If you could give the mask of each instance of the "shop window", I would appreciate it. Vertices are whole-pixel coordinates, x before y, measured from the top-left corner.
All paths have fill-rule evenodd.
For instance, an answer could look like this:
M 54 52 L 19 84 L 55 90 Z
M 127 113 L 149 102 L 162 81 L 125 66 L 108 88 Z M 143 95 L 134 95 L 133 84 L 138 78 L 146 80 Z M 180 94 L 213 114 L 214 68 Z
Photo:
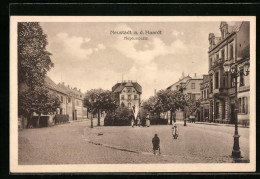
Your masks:
M 219 111 L 219 102 L 216 102 L 215 113 L 217 120 L 220 116 Z

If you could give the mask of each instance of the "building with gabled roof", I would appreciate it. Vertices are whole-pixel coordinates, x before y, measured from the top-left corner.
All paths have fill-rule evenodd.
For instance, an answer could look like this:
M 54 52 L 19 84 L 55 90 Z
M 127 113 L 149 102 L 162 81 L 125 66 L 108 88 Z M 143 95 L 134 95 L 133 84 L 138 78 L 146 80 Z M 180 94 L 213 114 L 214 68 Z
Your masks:
M 131 108 L 135 107 L 135 111 L 139 111 L 141 100 L 142 89 L 141 85 L 136 82 L 130 80 L 128 81 L 124 81 L 120 83 L 115 84 L 112 88 L 112 92 L 114 93 L 114 96 L 117 101 L 118 106 L 126 107 Z

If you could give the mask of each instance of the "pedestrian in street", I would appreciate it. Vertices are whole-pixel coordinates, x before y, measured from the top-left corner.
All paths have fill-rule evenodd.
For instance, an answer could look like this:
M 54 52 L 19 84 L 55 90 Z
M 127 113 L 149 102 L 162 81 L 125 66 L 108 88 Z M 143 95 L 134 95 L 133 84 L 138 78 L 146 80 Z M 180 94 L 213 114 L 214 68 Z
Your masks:
M 150 120 L 149 113 L 147 113 L 146 120 L 146 126 L 149 127 L 150 125 Z
M 134 118 L 132 118 L 131 122 L 131 126 L 134 127 Z
M 137 125 L 139 128 L 141 123 L 139 114 L 138 113 L 137 120 Z
M 173 138 L 176 139 L 178 138 L 178 133 L 179 135 L 178 131 L 177 126 L 175 123 L 172 128 L 173 129 L 172 132 Z
M 153 147 L 154 155 L 156 155 L 156 150 L 159 150 L 159 156 L 161 154 L 160 151 L 160 140 L 157 134 L 156 133 L 152 140 Z

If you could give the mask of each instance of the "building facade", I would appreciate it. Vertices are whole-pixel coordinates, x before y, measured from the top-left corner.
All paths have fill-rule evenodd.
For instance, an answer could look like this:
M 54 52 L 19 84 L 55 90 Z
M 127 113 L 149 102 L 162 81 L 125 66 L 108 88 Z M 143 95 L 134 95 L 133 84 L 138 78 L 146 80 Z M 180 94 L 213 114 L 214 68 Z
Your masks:
M 211 113 L 209 111 L 210 109 L 209 91 L 209 87 L 210 83 L 209 84 L 210 80 L 209 75 L 203 75 L 203 81 L 204 82 L 200 83 L 201 96 L 200 113 L 200 118 L 197 120 L 202 121 L 210 121 L 211 119 L 209 114 Z
M 200 83 L 204 81 L 203 80 L 202 78 L 198 78 L 196 74 L 195 73 L 193 78 L 188 75 L 189 76 L 185 76 L 183 72 L 182 74 L 182 77 L 175 83 L 167 88 L 167 90 L 178 91 L 180 91 L 192 100 L 197 100 L 201 98 Z M 183 111 L 178 110 L 175 112 L 176 120 L 183 120 L 185 116 Z M 169 120 L 170 112 L 167 113 L 168 118 Z
M 76 88 L 73 88 L 68 85 L 66 86 L 64 82 L 62 83 L 56 84 L 48 77 L 46 77 L 45 82 L 45 86 L 52 92 L 54 92 L 59 96 L 61 104 L 60 103 L 60 108 L 57 109 L 57 114 L 60 114 L 69 115 L 69 120 L 74 120 L 86 118 L 87 114 L 87 109 L 84 107 L 83 106 L 84 95 L 81 91 Z
M 112 89 L 113 94 L 114 92 L 114 97 L 115 97 L 117 101 L 117 105 L 123 107 L 127 107 L 131 109 L 134 107 L 135 107 L 135 111 L 139 111 L 140 107 L 141 100 L 142 88 L 137 82 L 129 81 L 123 81 L 122 83 L 118 83 L 113 86 Z
M 225 61 L 238 65 L 238 70 L 243 70 L 243 66 L 246 62 L 250 60 L 249 47 L 249 38 L 250 26 L 249 22 L 236 22 L 232 27 L 225 22 L 221 22 L 220 27 L 221 37 L 217 37 L 212 33 L 209 34 L 209 49 L 208 53 L 209 59 L 209 84 L 210 112 L 210 116 L 212 116 L 212 121 L 217 122 L 234 123 L 235 97 L 235 88 L 234 79 L 229 72 L 227 75 L 224 71 L 223 65 Z M 249 102 L 250 98 L 249 93 L 250 87 L 249 76 L 244 76 L 241 72 L 238 78 L 238 102 L 239 100 L 238 122 L 240 123 L 244 120 L 249 120 Z

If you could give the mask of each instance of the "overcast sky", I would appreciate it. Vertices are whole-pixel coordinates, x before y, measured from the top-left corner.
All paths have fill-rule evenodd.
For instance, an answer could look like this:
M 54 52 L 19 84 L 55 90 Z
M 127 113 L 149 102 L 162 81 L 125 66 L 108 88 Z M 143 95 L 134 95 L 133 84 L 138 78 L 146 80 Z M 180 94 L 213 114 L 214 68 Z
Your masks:
M 42 22 L 40 23 L 48 37 L 48 43 L 47 50 L 52 53 L 52 60 L 55 66 L 47 73 L 56 83 L 63 82 L 79 89 L 83 92 L 94 88 L 111 89 L 114 84 L 122 81 L 122 73 L 123 75 L 123 80 L 135 80 L 142 86 L 143 90 L 142 98 L 145 99 L 154 94 L 154 89 L 160 90 L 166 88 L 178 80 L 181 76 L 182 72 L 193 77 L 196 72 L 198 77 L 208 73 L 208 34 L 212 32 L 220 36 L 219 28 L 220 22 L 172 22 L 150 23 L 133 23 L 135 22 L 119 23 L 86 22 L 82 23 L 74 22 L 69 23 L 59 22 Z M 110 35 L 111 30 L 129 30 L 141 32 L 141 30 L 162 31 L 162 35 L 143 35 L 149 38 L 148 40 L 140 40 L 130 41 L 124 40 L 124 36 L 132 37 L 134 35 Z

